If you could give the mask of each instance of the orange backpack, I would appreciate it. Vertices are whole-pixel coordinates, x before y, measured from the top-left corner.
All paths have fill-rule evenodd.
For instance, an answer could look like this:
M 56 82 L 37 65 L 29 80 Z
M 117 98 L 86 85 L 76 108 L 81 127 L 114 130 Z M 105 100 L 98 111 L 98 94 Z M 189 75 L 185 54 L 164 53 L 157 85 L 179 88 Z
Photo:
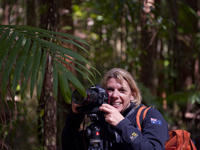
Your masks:
M 169 139 L 170 140 L 166 141 L 165 145 L 165 149 L 168 150 L 197 150 L 194 144 L 190 138 L 190 133 L 185 130 L 181 130 L 179 129 L 177 130 L 173 130 L 169 131 Z M 147 111 L 151 108 L 149 106 L 148 108 L 145 106 L 141 106 L 143 107 L 140 107 L 137 113 L 136 117 L 136 121 L 137 125 L 140 130 L 141 131 L 142 131 L 141 129 L 141 125 L 140 116 L 142 113 L 143 111 L 143 115 L 142 120 L 143 118 L 143 121 L 146 116 Z

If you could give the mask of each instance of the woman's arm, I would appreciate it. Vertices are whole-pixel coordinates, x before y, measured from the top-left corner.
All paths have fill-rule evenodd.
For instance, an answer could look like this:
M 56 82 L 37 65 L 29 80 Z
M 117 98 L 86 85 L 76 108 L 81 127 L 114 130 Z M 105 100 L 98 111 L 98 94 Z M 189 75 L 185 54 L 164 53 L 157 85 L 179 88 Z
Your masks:
M 73 113 L 72 109 L 66 119 L 66 124 L 62 132 L 62 146 L 63 150 L 77 150 L 77 149 L 79 150 L 79 139 L 80 141 L 79 134 L 79 130 L 81 122 L 83 121 L 84 115 L 78 114 Z
M 121 137 L 123 141 L 124 146 L 128 148 L 126 149 L 136 150 L 140 150 L 138 149 L 145 150 L 164 150 L 165 144 L 165 143 L 168 139 L 168 127 L 166 122 L 162 115 L 161 116 L 160 112 L 155 109 L 151 108 L 148 112 L 142 124 L 142 132 L 141 132 L 136 128 L 134 127 L 133 122 L 135 122 L 135 116 L 133 121 L 126 118 L 124 119 L 115 126 L 115 128 L 118 133 Z

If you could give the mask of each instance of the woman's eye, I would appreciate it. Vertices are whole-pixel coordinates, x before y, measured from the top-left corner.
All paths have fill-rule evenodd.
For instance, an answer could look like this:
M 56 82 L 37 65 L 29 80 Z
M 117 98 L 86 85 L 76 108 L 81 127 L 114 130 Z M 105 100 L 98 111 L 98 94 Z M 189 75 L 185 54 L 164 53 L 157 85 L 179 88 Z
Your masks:
M 108 93 L 109 92 L 113 91 L 113 89 L 107 89 Z
M 125 91 L 125 89 L 120 89 L 119 91 L 124 93 Z

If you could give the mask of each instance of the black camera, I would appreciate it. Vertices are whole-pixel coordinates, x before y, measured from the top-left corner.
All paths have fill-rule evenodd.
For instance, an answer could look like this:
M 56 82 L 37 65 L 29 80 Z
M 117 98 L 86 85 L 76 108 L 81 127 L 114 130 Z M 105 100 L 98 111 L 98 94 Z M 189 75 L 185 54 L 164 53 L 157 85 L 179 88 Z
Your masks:
M 86 129 L 84 132 L 87 138 L 89 138 L 90 144 L 88 148 L 88 150 L 108 150 L 107 145 L 104 145 L 104 147 L 101 147 L 100 143 L 101 139 L 104 139 L 106 142 L 107 136 L 106 132 L 107 134 L 108 125 L 109 124 L 102 120 L 104 120 L 104 112 L 99 111 L 99 108 L 103 103 L 110 104 L 109 96 L 108 92 L 99 85 L 95 85 L 97 86 L 93 86 L 88 89 L 85 90 L 87 95 L 88 96 L 84 97 L 76 90 L 73 92 L 72 97 L 72 101 L 76 103 L 77 104 L 82 105 L 79 107 L 77 107 L 77 109 L 80 113 L 87 114 L 88 118 L 89 117 L 92 122 Z M 101 129 L 101 125 L 99 124 L 103 124 L 103 126 L 104 130 Z M 102 136 L 103 134 L 103 138 Z
M 109 95 L 107 91 L 100 86 L 98 85 L 95 86 L 93 86 L 88 89 L 85 90 L 87 95 L 88 96 L 84 97 L 76 90 L 73 92 L 72 97 L 72 101 L 76 103 L 77 104 L 82 105 L 76 109 L 81 113 L 86 114 L 95 114 L 100 113 L 99 108 L 103 103 L 105 103 L 109 104 Z

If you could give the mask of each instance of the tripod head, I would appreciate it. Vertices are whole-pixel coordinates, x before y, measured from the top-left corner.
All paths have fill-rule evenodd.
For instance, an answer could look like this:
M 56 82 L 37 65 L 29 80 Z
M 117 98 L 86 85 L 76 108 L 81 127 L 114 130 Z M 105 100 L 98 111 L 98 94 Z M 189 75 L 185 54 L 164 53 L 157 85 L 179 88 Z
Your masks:
M 88 150 L 102 150 L 100 143 L 101 139 L 101 131 L 100 122 L 102 118 L 103 117 L 98 114 L 89 114 L 86 116 L 90 117 L 90 119 L 92 122 L 93 123 L 89 126 L 87 126 L 86 131 L 86 136 L 89 137 L 90 141 L 90 147 L 89 145 Z

